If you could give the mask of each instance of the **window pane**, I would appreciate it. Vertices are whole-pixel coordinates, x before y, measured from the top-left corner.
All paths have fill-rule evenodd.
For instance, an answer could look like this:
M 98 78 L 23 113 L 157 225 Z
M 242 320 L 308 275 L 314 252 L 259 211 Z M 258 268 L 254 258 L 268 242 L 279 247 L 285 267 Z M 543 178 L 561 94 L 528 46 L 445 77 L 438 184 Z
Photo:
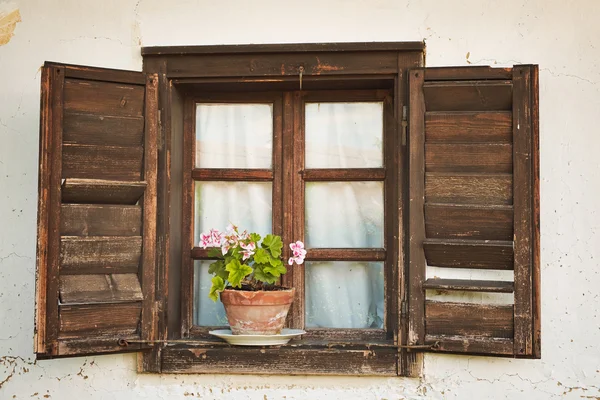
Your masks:
M 383 328 L 384 318 L 384 270 L 382 262 L 307 262 L 305 268 L 306 315 L 305 324 L 307 328 Z
M 384 228 L 384 200 L 383 182 L 307 182 L 305 186 L 305 223 L 306 227 L 305 238 L 307 247 L 354 248 L 384 248 L 383 232 Z
M 199 168 L 271 168 L 272 162 L 273 130 L 273 113 L 271 104 L 197 104 L 196 115 L 196 146 L 195 165 Z
M 374 168 L 383 166 L 383 102 L 355 102 L 353 103 L 307 103 L 305 110 L 305 133 L 306 149 L 305 164 L 306 168 Z
M 213 261 L 197 261 L 194 262 L 194 295 L 193 318 L 193 324 L 201 326 L 228 326 L 228 323 L 223 305 L 220 300 L 213 302 L 208 296 L 210 290 L 212 275 L 208 273 L 208 268 Z
M 195 182 L 195 219 L 194 240 L 196 244 L 199 242 L 201 233 L 213 228 L 223 231 L 230 222 L 236 224 L 240 229 L 258 233 L 264 235 L 272 232 L 272 186 L 271 182 L 263 183 L 239 182 Z

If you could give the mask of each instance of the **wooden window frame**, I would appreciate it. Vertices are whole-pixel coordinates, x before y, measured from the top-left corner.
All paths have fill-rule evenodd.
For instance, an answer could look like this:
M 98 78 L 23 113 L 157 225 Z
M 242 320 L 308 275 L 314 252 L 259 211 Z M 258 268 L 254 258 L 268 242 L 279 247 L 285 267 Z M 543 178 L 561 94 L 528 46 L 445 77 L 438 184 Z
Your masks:
M 157 74 L 159 78 L 159 117 L 160 121 L 158 157 L 158 266 L 156 294 L 158 315 L 159 339 L 168 342 L 140 355 L 140 370 L 148 372 L 252 373 L 386 375 L 417 375 L 420 371 L 421 359 L 401 346 L 406 343 L 407 322 L 401 306 L 406 299 L 405 226 L 406 144 L 402 119 L 408 96 L 406 77 L 409 69 L 423 66 L 424 46 L 422 42 L 394 43 L 173 47 L 143 48 L 144 72 Z M 397 223 L 386 223 L 387 251 L 398 256 L 386 271 L 386 282 L 393 283 L 394 290 L 386 290 L 388 314 L 385 337 L 366 336 L 340 340 L 317 334 L 304 340 L 275 348 L 237 348 L 206 338 L 191 339 L 194 333 L 189 324 L 190 310 L 180 306 L 191 302 L 181 290 L 184 273 L 189 273 L 192 257 L 184 251 L 191 235 L 181 228 L 186 217 L 179 205 L 186 204 L 180 187 L 191 184 L 191 157 L 186 161 L 181 149 L 185 146 L 186 127 L 191 125 L 189 108 L 195 92 L 249 92 L 266 90 L 289 91 L 299 90 L 299 67 L 303 67 L 303 90 L 370 90 L 385 89 L 391 91 L 393 100 L 388 106 L 393 107 L 392 116 L 386 123 L 393 126 L 385 148 L 386 165 L 397 165 L 383 177 L 385 192 L 394 191 L 393 204 L 385 204 L 386 211 Z M 332 176 L 329 170 L 319 171 L 306 171 L 304 179 L 317 180 L 331 180 Z M 297 114 L 283 116 L 283 134 L 301 123 Z M 295 156 L 291 162 L 284 163 L 281 172 L 285 177 L 301 161 Z M 293 325 L 303 321 L 304 309 L 296 306 L 292 312 Z M 302 185 L 301 178 L 288 180 L 284 178 L 282 190 L 295 190 L 285 185 Z M 297 94 L 285 94 L 283 100 L 284 105 L 301 101 Z M 293 271 L 285 276 L 297 286 L 304 284 Z M 285 237 L 296 237 L 298 223 L 283 232 Z M 316 260 L 324 257 L 322 250 L 308 255 Z M 202 171 L 195 171 L 194 176 L 207 178 Z M 375 251 L 372 256 L 379 259 L 382 255 Z M 284 203 L 284 209 L 294 205 Z
M 272 232 L 282 236 L 285 244 L 296 240 L 305 241 L 305 217 L 304 186 L 306 182 L 342 182 L 363 181 L 383 183 L 384 206 L 384 245 L 380 248 L 307 248 L 306 261 L 375 261 L 384 262 L 385 325 L 381 328 L 365 329 L 319 328 L 307 328 L 303 339 L 381 341 L 392 340 L 396 322 L 391 304 L 398 289 L 393 280 L 393 270 L 397 269 L 398 248 L 390 245 L 394 240 L 393 232 L 398 231 L 398 223 L 394 205 L 397 201 L 397 160 L 393 155 L 396 147 L 392 91 L 383 89 L 367 90 L 337 90 L 306 91 L 211 93 L 187 96 L 184 102 L 184 152 L 182 254 L 192 251 L 190 257 L 184 257 L 182 265 L 182 337 L 195 338 L 205 340 L 214 339 L 207 331 L 224 327 L 214 326 L 196 326 L 192 324 L 193 294 L 193 262 L 197 260 L 210 260 L 208 253 L 193 242 L 194 220 L 194 183 L 211 181 L 232 182 L 272 182 L 273 213 Z M 378 168 L 333 168 L 327 169 L 305 168 L 304 125 L 304 113 L 306 102 L 360 102 L 382 102 L 383 133 L 382 166 Z M 195 153 L 195 107 L 197 103 L 264 104 L 273 104 L 273 140 L 272 169 L 243 169 L 197 168 L 192 165 Z M 290 276 L 284 276 L 283 285 L 296 288 L 296 297 L 291 309 L 288 327 L 305 329 L 305 297 L 304 266 L 288 267 Z M 282 257 L 286 260 L 290 255 L 287 246 Z M 293 99 L 284 108 L 284 98 Z

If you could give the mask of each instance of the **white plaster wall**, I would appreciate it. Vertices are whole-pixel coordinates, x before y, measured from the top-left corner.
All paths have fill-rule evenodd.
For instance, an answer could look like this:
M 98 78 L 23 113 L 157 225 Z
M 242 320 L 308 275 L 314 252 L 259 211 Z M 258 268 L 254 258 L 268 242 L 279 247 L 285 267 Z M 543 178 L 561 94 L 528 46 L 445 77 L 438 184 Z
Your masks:
M 279 399 L 554 399 L 600 398 L 600 320 L 598 316 L 600 277 L 600 215 L 597 204 L 600 193 L 600 8 L 597 0 L 444 0 L 308 0 L 298 1 L 188 0 L 184 1 L 134 0 L 32 0 L 7 3 L 0 0 L 0 14 L 19 8 L 21 19 L 10 42 L 0 47 L 0 399 L 46 398 L 63 399 L 182 399 L 186 398 Z M 134 355 L 126 355 L 34 362 L 32 351 L 33 328 L 40 67 L 45 60 L 137 70 L 141 69 L 140 45 L 153 45 L 416 40 L 427 40 L 427 66 L 482 64 L 540 63 L 542 263 L 542 360 L 517 360 L 477 357 L 427 355 L 423 379 L 385 378 L 218 376 L 186 375 L 137 375 Z

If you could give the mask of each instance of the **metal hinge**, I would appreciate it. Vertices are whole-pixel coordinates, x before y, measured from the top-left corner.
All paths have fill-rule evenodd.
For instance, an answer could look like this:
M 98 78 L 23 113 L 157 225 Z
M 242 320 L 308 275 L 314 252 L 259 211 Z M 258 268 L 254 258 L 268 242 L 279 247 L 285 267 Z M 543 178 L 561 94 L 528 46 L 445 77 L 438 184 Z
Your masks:
M 401 136 L 401 142 L 402 146 L 405 146 L 407 141 L 407 128 L 408 124 L 407 115 L 407 106 L 403 106 L 402 109 L 402 118 L 401 125 L 402 129 Z
M 162 124 L 162 111 L 160 108 L 158 111 L 158 149 L 161 150 L 164 148 L 164 134 Z
M 404 318 L 407 316 L 408 312 L 408 306 L 406 301 L 401 301 L 401 317 Z

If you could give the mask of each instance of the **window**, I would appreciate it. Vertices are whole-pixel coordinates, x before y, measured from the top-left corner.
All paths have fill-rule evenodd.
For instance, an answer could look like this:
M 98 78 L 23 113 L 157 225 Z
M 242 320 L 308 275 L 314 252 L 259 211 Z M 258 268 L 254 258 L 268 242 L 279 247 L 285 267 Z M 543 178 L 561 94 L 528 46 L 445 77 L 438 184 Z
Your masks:
M 537 99 L 537 66 L 516 66 L 507 70 L 486 67 L 422 68 L 423 43 L 338 44 L 143 48 L 144 73 L 46 63 L 42 74 L 36 334 L 36 352 L 39 358 L 138 350 L 140 370 L 148 372 L 268 373 L 277 364 L 279 373 L 308 374 L 418 375 L 423 351 L 540 358 L 539 301 L 539 207 Z M 308 246 L 307 263 L 286 274 L 284 283 L 298 290 L 288 324 L 308 330 L 303 339 L 282 347 L 234 348 L 207 335 L 208 328 L 224 324 L 221 309 L 206 298 L 206 252 L 196 246 L 198 232 L 213 226 L 223 226 L 229 219 L 254 230 L 281 234 L 285 241 L 302 238 Z

